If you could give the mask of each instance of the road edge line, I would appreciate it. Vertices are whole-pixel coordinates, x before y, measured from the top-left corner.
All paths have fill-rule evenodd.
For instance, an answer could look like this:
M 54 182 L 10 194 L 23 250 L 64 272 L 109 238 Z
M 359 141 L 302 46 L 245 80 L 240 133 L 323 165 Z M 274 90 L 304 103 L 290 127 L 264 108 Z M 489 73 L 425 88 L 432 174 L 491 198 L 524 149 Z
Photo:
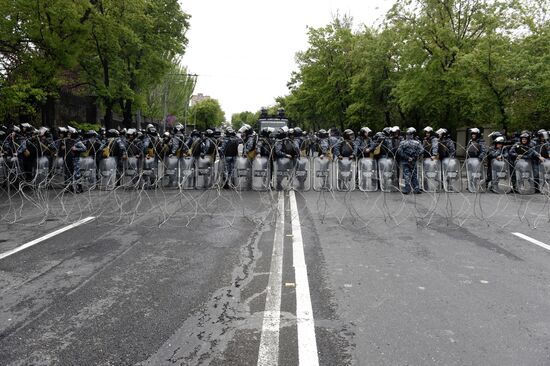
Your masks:
M 31 241 L 27 243 L 13 249 L 0 254 L 0 260 L 1 260 L 21 251 L 28 248 L 33 246 L 41 242 L 64 232 L 74 228 L 91 221 L 95 219 L 95 217 L 91 216 L 84 219 L 82 219 L 74 223 L 38 238 Z

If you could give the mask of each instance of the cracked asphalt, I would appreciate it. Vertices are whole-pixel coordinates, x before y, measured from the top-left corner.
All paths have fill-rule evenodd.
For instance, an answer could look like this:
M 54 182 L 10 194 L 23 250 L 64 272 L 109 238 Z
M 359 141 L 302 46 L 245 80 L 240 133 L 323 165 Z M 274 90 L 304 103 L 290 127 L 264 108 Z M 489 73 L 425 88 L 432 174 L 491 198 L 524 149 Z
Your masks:
M 1 198 L 0 203 L 0 254 L 6 252 L 87 217 L 95 218 L 0 260 L 0 365 L 257 365 L 275 232 L 278 192 L 191 191 L 93 192 L 82 195 L 60 195 L 53 191 L 40 196 Z M 550 245 L 550 198 L 541 195 L 525 196 L 482 194 L 424 194 L 417 196 L 376 193 L 296 192 L 320 365 L 550 365 L 550 251 L 512 234 L 518 232 Z M 297 297 L 288 191 L 285 198 L 278 365 L 298 365 Z

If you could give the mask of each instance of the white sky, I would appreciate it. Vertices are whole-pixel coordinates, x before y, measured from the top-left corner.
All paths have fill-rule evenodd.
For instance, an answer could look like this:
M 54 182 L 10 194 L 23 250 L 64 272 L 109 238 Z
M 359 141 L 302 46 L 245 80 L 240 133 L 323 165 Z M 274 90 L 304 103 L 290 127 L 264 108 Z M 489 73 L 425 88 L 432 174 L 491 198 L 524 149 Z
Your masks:
M 329 24 L 336 13 L 352 15 L 357 28 L 361 23 L 372 25 L 381 19 L 395 0 L 373 0 L 369 1 L 351 0 L 270 0 L 180 0 L 183 10 L 191 15 L 190 28 L 187 35 L 189 42 L 187 50 L 182 60 L 182 64 L 188 67 L 188 71 L 199 75 L 195 92 L 211 96 L 219 101 L 228 121 L 232 114 L 244 111 L 256 112 L 263 106 L 274 105 L 276 97 L 288 94 L 287 83 L 290 79 L 291 73 L 296 67 L 294 56 L 296 52 L 307 49 L 307 26 L 320 27 Z

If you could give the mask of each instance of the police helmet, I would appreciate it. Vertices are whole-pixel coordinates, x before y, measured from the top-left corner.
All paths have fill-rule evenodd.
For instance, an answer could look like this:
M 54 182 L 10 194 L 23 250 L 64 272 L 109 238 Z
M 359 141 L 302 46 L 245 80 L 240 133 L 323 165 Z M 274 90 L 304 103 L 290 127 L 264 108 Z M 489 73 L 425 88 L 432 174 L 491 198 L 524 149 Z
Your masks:
M 498 137 L 502 137 L 504 135 L 499 131 L 495 131 L 491 132 L 488 136 L 495 142 Z
M 324 129 L 320 129 L 318 132 L 318 137 L 320 138 L 324 138 L 328 137 L 328 132 Z
M 119 137 L 120 134 L 118 130 L 116 129 L 109 129 L 107 132 L 107 137 L 111 138 L 118 137 Z
M 498 143 L 503 144 L 505 142 L 505 138 L 503 136 L 499 136 L 495 138 L 494 141 L 495 144 L 500 144 Z
M 235 136 L 236 134 L 235 130 L 231 127 L 228 127 L 226 130 L 226 134 L 229 136 Z
M 407 135 L 415 135 L 417 131 L 416 130 L 414 127 L 409 127 L 406 131 Z
M 373 131 L 368 127 L 362 127 L 359 132 L 361 134 L 359 135 L 365 136 L 369 134 L 369 133 Z
M 480 132 L 479 128 L 471 128 L 470 130 L 470 134 L 478 134 L 479 136 Z
M 390 132 L 393 133 L 400 132 L 400 128 L 398 126 L 394 126 L 390 128 Z
M 287 137 L 287 130 L 284 128 L 282 127 L 277 130 L 277 138 L 282 139 L 286 137 Z
M 200 137 L 201 134 L 200 133 L 198 130 L 194 129 L 191 133 L 191 137 Z
M 382 131 L 385 136 L 389 136 L 391 132 L 391 128 L 389 127 L 384 127 Z
M 149 124 L 146 128 L 146 133 L 149 135 L 156 135 L 157 133 L 157 131 L 155 127 L 151 124 Z
M 439 128 L 436 132 L 437 135 L 441 137 L 442 137 L 446 136 L 448 131 L 444 128 Z
M 344 138 L 349 139 L 353 139 L 354 135 L 354 134 L 353 130 L 349 129 L 345 129 L 343 134 Z
M 181 132 L 184 128 L 185 127 L 181 124 L 180 123 L 176 124 L 173 128 L 174 135 L 175 134 Z
M 211 129 L 207 129 L 205 132 L 205 136 L 207 137 L 211 137 L 210 138 L 214 136 L 214 131 Z
M 294 136 L 299 137 L 301 137 L 303 134 L 303 130 L 299 127 L 295 127 L 294 130 Z
M 98 137 L 99 136 L 97 132 L 93 130 L 88 130 L 85 135 L 86 137 L 90 138 L 94 137 Z
M 238 132 L 244 135 L 245 135 L 249 134 L 252 130 L 251 126 L 247 124 L 245 124 L 239 128 Z
M 520 137 L 521 139 L 526 138 L 529 140 L 530 140 L 531 136 L 530 134 L 526 132 L 522 132 L 520 135 Z
M 433 133 L 433 128 L 431 126 L 427 126 L 422 130 L 426 133 Z

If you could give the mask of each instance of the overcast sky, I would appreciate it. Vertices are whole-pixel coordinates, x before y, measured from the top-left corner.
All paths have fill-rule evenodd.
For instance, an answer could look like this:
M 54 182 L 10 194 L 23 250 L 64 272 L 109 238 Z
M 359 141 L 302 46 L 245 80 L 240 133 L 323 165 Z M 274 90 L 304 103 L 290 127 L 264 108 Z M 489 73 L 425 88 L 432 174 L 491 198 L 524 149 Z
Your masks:
M 230 120 L 232 114 L 244 111 L 256 112 L 263 106 L 274 105 L 276 97 L 286 95 L 288 91 L 286 85 L 290 78 L 291 72 L 297 68 L 294 58 L 296 52 L 307 49 L 307 26 L 320 27 L 327 25 L 337 13 L 351 15 L 357 28 L 362 23 L 371 25 L 378 22 L 392 5 L 395 0 L 373 0 L 369 1 L 351 0 L 280 0 L 276 1 L 252 0 L 180 0 L 183 10 L 191 15 L 188 48 L 181 62 L 188 67 L 189 72 L 199 74 L 195 94 L 202 93 L 218 100 L 226 114 L 226 119 Z

